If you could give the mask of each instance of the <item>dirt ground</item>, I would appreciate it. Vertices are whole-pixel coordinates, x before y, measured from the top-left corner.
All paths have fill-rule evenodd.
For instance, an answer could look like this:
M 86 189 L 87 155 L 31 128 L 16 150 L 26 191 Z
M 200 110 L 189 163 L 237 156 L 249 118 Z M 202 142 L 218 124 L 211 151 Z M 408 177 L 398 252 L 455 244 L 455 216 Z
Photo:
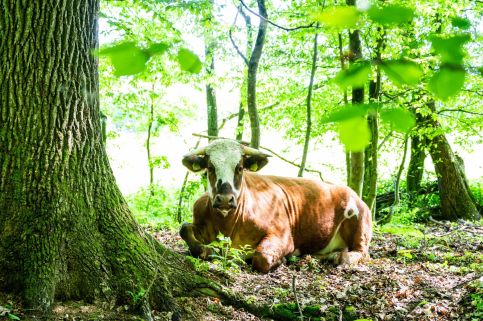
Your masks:
M 423 320 L 483 320 L 483 314 L 483 250 L 483 227 L 479 224 L 461 222 L 454 224 L 435 223 L 409 230 L 402 228 L 376 230 L 371 247 L 371 261 L 365 265 L 350 267 L 336 267 L 309 256 L 295 258 L 266 275 L 255 272 L 247 265 L 233 263 L 231 268 L 222 268 L 221 263 L 196 261 L 197 268 L 201 273 L 214 276 L 220 283 L 246 298 L 246 302 L 264 306 L 272 311 L 276 311 L 286 319 L 302 320 L 298 312 L 300 307 L 304 320 Z M 0 320 L 141 320 L 138 316 L 127 314 L 124 307 L 111 308 L 101 304 L 91 305 L 80 302 L 67 302 L 56 304 L 51 315 L 45 318 L 27 317 L 21 306 L 13 296 L 0 294 Z M 178 300 L 187 315 L 193 315 L 188 320 L 270 320 L 224 304 L 218 298 L 186 298 Z M 187 247 L 175 231 L 150 231 L 157 239 L 174 250 L 187 256 Z M 154 320 L 171 320 L 171 314 L 154 311 Z

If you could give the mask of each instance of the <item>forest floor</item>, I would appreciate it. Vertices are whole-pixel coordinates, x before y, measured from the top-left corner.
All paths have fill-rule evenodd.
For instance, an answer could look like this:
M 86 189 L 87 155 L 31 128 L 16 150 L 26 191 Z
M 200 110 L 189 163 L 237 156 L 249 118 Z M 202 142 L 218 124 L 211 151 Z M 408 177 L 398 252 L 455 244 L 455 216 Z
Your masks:
M 304 320 L 340 320 L 344 321 L 365 320 L 483 320 L 483 224 L 479 223 L 458 222 L 454 223 L 431 223 L 427 225 L 388 225 L 376 229 L 371 246 L 371 261 L 366 264 L 353 267 L 336 267 L 308 255 L 298 258 L 293 257 L 285 264 L 265 275 L 253 271 L 250 266 L 229 258 L 209 262 L 192 259 L 198 271 L 212 278 L 236 293 L 244 296 L 247 303 L 265 307 L 286 320 L 302 320 L 298 312 L 300 306 Z M 186 313 L 195 316 L 190 320 L 270 320 L 230 306 L 224 305 L 218 298 L 185 298 L 179 301 Z M 122 308 L 110 310 L 98 305 L 90 305 L 79 302 L 56 303 L 51 317 L 41 320 L 140 320 L 135 316 L 127 314 Z M 36 320 L 27 317 L 14 297 L 0 294 L 0 320 Z M 186 245 L 174 230 L 153 231 L 148 229 L 159 241 L 183 255 L 188 255 Z M 170 320 L 170 314 L 154 312 L 154 320 Z

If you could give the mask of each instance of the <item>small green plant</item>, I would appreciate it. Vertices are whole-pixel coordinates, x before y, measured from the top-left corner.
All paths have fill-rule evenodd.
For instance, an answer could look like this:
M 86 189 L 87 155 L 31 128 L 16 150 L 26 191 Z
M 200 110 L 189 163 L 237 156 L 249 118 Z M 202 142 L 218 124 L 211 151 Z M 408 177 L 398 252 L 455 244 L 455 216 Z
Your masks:
M 227 237 L 220 233 L 219 233 L 216 240 L 209 244 L 208 247 L 212 249 L 213 253 L 209 257 L 213 259 L 213 263 L 220 266 L 224 270 L 230 269 L 235 271 L 239 271 L 242 265 L 246 264 L 245 259 L 247 255 L 251 250 L 251 246 L 244 246 L 240 248 L 233 248 L 231 238 Z
M 146 292 L 144 289 L 140 289 L 139 291 L 135 293 L 131 291 L 129 291 L 127 292 L 131 298 L 133 302 L 134 305 L 136 305 L 140 303 L 144 296 L 145 296 Z
M 19 317 L 12 312 L 13 311 L 13 307 L 12 304 L 8 304 L 4 306 L 0 305 L 0 318 L 6 317 L 9 320 L 21 320 L 20 317 Z

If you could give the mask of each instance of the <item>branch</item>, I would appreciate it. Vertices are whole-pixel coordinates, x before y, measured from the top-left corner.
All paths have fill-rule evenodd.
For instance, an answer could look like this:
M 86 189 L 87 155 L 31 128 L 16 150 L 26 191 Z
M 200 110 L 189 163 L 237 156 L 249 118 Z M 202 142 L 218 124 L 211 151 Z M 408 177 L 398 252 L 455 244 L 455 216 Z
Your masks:
M 469 111 L 464 110 L 460 109 L 443 109 L 437 112 L 437 114 L 439 114 L 445 112 L 459 112 L 471 114 L 476 115 L 483 116 L 483 113 L 481 113 Z
M 301 165 L 289 160 L 277 153 L 271 149 L 267 148 L 268 147 L 259 146 L 260 149 L 264 149 L 270 153 L 274 156 L 280 159 L 285 162 L 290 164 L 296 167 L 300 168 Z M 239 142 L 240 143 L 249 146 L 251 142 L 244 141 L 240 141 L 229 138 L 217 136 L 212 136 L 195 133 L 191 134 L 196 137 L 200 137 L 210 139 L 227 139 Z M 321 172 L 317 170 L 306 168 L 305 169 L 306 172 L 311 172 L 316 173 L 318 174 L 320 179 L 323 180 L 323 177 Z
M 239 7 L 233 23 L 230 29 L 229 30 L 229 37 L 232 44 L 236 51 L 239 55 L 244 61 L 247 66 L 248 66 L 249 62 L 245 55 L 244 55 L 236 44 L 233 38 L 232 33 L 233 27 L 235 26 L 237 19 L 239 13 L 241 9 L 241 7 Z
M 232 119 L 238 116 L 239 113 L 237 112 L 229 115 L 222 120 L 220 126 L 219 124 L 218 130 L 220 130 L 223 128 L 227 121 Z M 268 110 L 277 106 L 282 102 L 279 101 L 267 106 L 260 109 L 257 111 L 262 112 Z
M 313 22 L 308 25 L 299 26 L 290 28 L 279 25 L 260 15 L 256 12 L 251 9 L 245 4 L 243 0 L 240 0 L 240 2 L 247 10 L 248 11 L 261 19 L 265 20 L 268 23 L 280 29 L 287 31 L 292 31 L 300 29 L 305 29 L 314 27 L 315 23 L 316 22 Z
M 299 314 L 299 319 L 303 321 L 304 319 L 304 318 L 301 307 L 299 303 L 299 302 L 296 290 L 296 277 L 295 273 L 292 277 L 292 289 L 295 299 Z

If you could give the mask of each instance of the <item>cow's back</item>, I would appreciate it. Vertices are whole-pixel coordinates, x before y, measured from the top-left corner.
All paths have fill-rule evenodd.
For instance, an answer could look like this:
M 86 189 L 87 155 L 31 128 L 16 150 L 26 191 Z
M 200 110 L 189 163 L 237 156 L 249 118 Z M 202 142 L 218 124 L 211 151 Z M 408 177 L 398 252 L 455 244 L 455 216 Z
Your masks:
M 250 194 L 251 202 L 256 210 L 256 216 L 265 227 L 268 233 L 291 234 L 287 241 L 293 243 L 286 246 L 301 253 L 313 253 L 322 249 L 327 246 L 337 230 L 344 217 L 343 213 L 350 197 L 358 197 L 352 190 L 347 187 L 304 178 L 292 178 L 277 176 L 268 176 L 246 173 L 245 178 L 246 187 Z

